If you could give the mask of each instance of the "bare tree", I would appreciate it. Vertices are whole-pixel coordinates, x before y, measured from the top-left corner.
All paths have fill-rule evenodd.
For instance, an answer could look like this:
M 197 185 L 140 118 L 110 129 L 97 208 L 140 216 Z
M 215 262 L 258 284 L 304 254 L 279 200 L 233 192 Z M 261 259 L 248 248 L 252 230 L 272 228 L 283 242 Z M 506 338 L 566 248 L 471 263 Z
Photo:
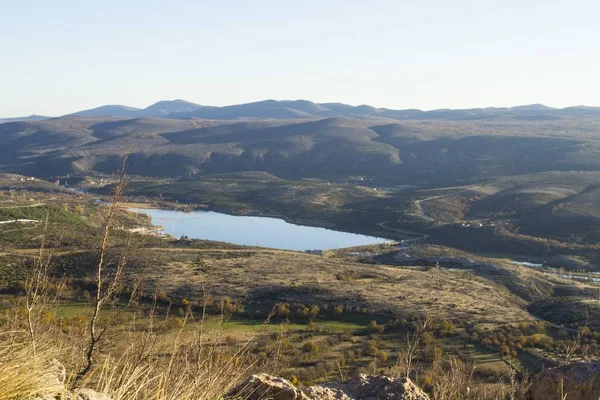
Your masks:
M 406 336 L 406 341 L 404 346 L 400 351 L 393 369 L 393 375 L 398 376 L 404 376 L 409 377 L 409 376 L 413 370 L 415 361 L 418 357 L 421 351 L 421 344 L 423 335 L 429 328 L 431 321 L 428 313 L 424 318 L 416 321 L 415 332 L 408 332 Z
M 588 331 L 587 324 L 588 326 L 589 316 L 587 307 L 586 305 L 585 312 L 585 316 L 586 314 L 585 321 L 583 327 L 578 327 L 577 332 L 573 335 L 573 339 L 567 346 L 564 353 L 564 364 L 569 364 L 572 360 L 574 355 L 582 348 L 581 344 L 584 334 Z
M 108 208 L 105 218 L 95 277 L 96 291 L 94 301 L 92 314 L 89 322 L 88 329 L 89 335 L 87 348 L 85 354 L 85 365 L 78 374 L 78 380 L 80 380 L 88 374 L 92 368 L 94 363 L 94 355 L 98 344 L 114 320 L 114 318 L 106 322 L 100 326 L 99 321 L 101 311 L 104 306 L 116 300 L 121 292 L 122 286 L 123 271 L 127 261 L 129 244 L 117 260 L 115 269 L 113 273 L 107 270 L 108 263 L 107 259 L 109 251 L 111 248 L 110 241 L 112 232 L 115 227 L 115 223 L 118 213 L 118 206 L 125 188 L 126 182 L 125 178 L 128 155 L 125 155 L 122 160 L 122 164 L 118 175 L 111 202 Z
M 446 360 L 436 360 L 431 368 L 433 400 L 462 400 L 472 398 L 471 389 L 475 367 L 472 363 L 466 363 L 453 356 Z
M 531 388 L 532 382 L 531 376 L 527 370 L 518 371 L 516 367 L 512 364 L 511 360 L 506 360 L 506 365 L 507 369 L 506 376 L 508 388 L 507 396 L 509 400 L 526 400 L 528 391 Z
M 51 265 L 56 249 L 47 249 L 46 244 L 46 240 L 49 229 L 49 216 L 47 213 L 44 223 L 44 229 L 38 254 L 34 261 L 32 271 L 30 275 L 26 280 L 24 285 L 27 320 L 27 327 L 32 346 L 33 353 L 36 354 L 37 331 L 40 320 L 48 314 L 51 307 L 56 305 L 60 296 L 60 289 L 62 286 L 62 282 L 54 282 L 50 274 Z

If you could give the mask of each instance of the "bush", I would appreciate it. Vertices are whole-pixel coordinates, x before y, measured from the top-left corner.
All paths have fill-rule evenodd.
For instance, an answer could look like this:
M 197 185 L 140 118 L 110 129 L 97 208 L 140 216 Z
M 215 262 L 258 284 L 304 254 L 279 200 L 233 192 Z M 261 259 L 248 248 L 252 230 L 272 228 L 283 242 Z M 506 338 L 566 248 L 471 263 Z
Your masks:
M 363 350 L 363 354 L 367 356 L 377 356 L 380 352 L 377 342 L 370 340 L 372 341 L 367 342 Z
M 290 310 L 289 303 L 277 303 L 274 308 L 273 312 L 275 317 L 283 318 L 287 318 L 290 314 Z
M 295 312 L 295 317 L 301 320 L 304 320 L 313 321 L 317 316 L 320 311 L 319 307 L 316 305 L 312 305 L 310 308 L 302 304 L 296 307 Z
M 385 329 L 385 326 L 381 325 L 378 324 L 376 320 L 371 320 L 368 326 L 369 332 L 374 333 L 383 333 Z
M 221 312 L 227 315 L 230 315 L 235 313 L 239 313 L 243 312 L 243 306 L 239 303 L 235 303 L 228 297 L 224 297 L 219 304 Z
M 438 327 L 438 335 L 441 336 L 445 336 L 453 334 L 456 332 L 456 328 L 453 323 L 445 320 L 443 321 L 442 321 Z
M 168 330 L 179 329 L 183 327 L 183 322 L 182 318 L 178 317 L 171 317 L 166 321 L 164 326 L 166 330 Z
M 315 342 L 309 341 L 310 342 L 306 342 L 303 346 L 303 349 L 305 353 L 318 353 L 319 351 L 319 347 Z
M 386 363 L 389 357 L 389 353 L 385 351 L 381 350 L 377 353 L 377 358 L 380 364 L 383 365 Z

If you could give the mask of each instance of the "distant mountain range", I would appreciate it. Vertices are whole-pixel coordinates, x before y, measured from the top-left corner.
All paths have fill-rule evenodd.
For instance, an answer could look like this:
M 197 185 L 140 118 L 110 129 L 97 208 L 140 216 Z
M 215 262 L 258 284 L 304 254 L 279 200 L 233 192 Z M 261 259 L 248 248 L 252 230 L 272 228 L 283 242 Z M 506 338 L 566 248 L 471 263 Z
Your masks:
M 71 116 L 111 116 L 132 118 L 141 117 L 165 117 L 171 115 L 178 114 L 191 113 L 203 106 L 182 100 L 173 100 L 171 101 L 160 101 L 144 109 L 140 109 L 121 105 L 106 105 L 91 109 L 76 112 L 68 115 Z
M 31 116 L 22 117 L 18 117 L 10 118 L 0 119 L 0 123 L 16 122 L 25 121 L 40 121 L 48 119 L 53 117 L 51 117 L 38 115 L 29 115 Z
M 176 119 L 188 119 L 193 118 L 214 120 L 261 119 L 287 119 L 296 118 L 315 119 L 337 117 L 343 117 L 365 119 L 414 120 L 463 120 L 494 119 L 547 120 L 571 118 L 593 118 L 600 117 L 600 107 L 575 106 L 561 109 L 549 107 L 539 104 L 511 107 L 498 107 L 463 109 L 442 109 L 426 111 L 416 109 L 396 110 L 385 108 L 377 108 L 367 105 L 354 106 L 340 103 L 316 103 L 305 100 L 282 101 L 272 100 L 220 107 L 200 105 L 182 100 L 160 101 L 146 108 L 142 109 L 120 105 L 106 105 L 69 114 L 67 116 L 107 116 L 131 118 L 141 118 L 156 117 Z M 7 122 L 48 119 L 48 117 L 34 115 L 29 117 L 4 119 L 0 122 Z

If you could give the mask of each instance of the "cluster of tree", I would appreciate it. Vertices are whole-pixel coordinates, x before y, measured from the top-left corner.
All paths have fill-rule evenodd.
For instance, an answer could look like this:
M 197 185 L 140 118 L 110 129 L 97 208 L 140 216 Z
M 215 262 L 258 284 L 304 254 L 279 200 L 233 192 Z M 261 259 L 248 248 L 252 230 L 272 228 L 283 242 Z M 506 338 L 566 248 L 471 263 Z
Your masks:
M 176 309 L 181 317 L 187 311 L 217 315 L 229 316 L 235 314 L 239 314 L 244 312 L 244 308 L 242 303 L 234 300 L 227 296 L 216 298 L 210 295 L 193 300 L 189 300 L 182 297 L 171 297 L 165 292 L 159 290 L 148 296 L 141 295 L 140 300 L 153 303 L 165 307 L 167 315 L 171 309 Z
M 575 356 L 586 358 L 600 355 L 600 332 L 594 331 L 586 326 L 580 327 L 576 330 L 561 329 L 555 335 L 551 336 L 548 330 L 549 326 L 548 322 L 534 322 L 530 323 L 522 323 L 515 327 L 511 326 L 505 326 L 480 336 L 477 332 L 471 332 L 471 338 L 478 340 L 486 347 L 496 350 L 504 356 L 516 356 L 518 351 L 525 349 L 531 349 L 535 348 L 542 349 L 555 354 L 560 359 L 570 359 Z
M 319 313 L 321 309 L 316 305 L 311 305 L 309 306 L 302 304 L 277 303 L 274 308 L 272 313 L 274 317 L 282 319 L 287 319 L 294 318 L 301 321 L 311 322 L 315 320 Z
M 375 320 L 373 320 L 369 322 L 368 327 L 369 332 L 374 333 L 383 333 L 385 329 L 385 325 L 381 325 Z
M 390 352 L 380 349 L 382 341 L 377 339 L 373 339 L 366 342 L 364 347 L 362 351 L 364 356 L 373 357 L 376 359 L 377 367 L 382 367 L 387 363 L 389 356 Z
M 490 349 L 498 351 L 501 355 L 515 357 L 519 350 L 529 348 L 539 348 L 548 349 L 553 345 L 554 340 L 545 334 L 548 327 L 547 323 L 541 322 L 534 322 L 530 323 L 522 323 L 517 326 L 504 326 L 481 335 L 473 328 L 470 333 L 473 340 L 479 340 L 482 345 Z
M 288 377 L 292 383 L 296 383 L 300 381 L 306 385 L 310 385 L 317 382 L 325 380 L 333 375 L 337 375 L 345 369 L 345 365 L 342 365 L 342 360 L 324 360 L 318 362 L 313 365 L 291 369 L 283 374 Z
M 402 332 L 406 331 L 411 332 L 416 332 L 419 328 L 419 321 L 417 317 L 409 317 L 410 321 L 404 318 L 399 318 L 388 321 L 384 324 L 380 324 L 374 320 L 368 324 L 368 329 L 370 333 L 398 332 Z M 443 320 L 439 322 L 432 321 L 430 317 L 427 329 L 423 334 L 430 336 L 444 337 L 455 334 L 457 330 L 456 326 L 451 321 Z

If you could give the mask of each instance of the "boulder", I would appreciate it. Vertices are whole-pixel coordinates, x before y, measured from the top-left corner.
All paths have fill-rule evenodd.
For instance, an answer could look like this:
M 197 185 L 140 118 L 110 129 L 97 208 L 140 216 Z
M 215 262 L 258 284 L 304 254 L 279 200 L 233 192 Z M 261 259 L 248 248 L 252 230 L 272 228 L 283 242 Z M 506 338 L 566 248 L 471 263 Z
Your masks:
M 274 400 L 308 400 L 309 398 L 286 379 L 261 373 L 251 376 L 241 383 L 230 390 L 223 398 L 251 400 L 261 400 L 265 399 Z
M 65 367 L 59 361 L 54 359 L 51 362 L 46 369 L 39 374 L 40 381 L 44 383 L 47 394 L 40 395 L 34 398 L 34 400 L 54 400 L 64 395 L 67 391 L 65 387 L 66 373 Z
M 100 393 L 94 390 L 85 388 L 77 389 L 73 391 L 66 391 L 59 395 L 48 395 L 44 396 L 36 397 L 32 400 L 112 400 L 112 398 L 106 394 Z
M 367 375 L 361 374 L 344 383 L 338 383 L 330 384 L 308 388 L 305 392 L 311 399 L 318 400 L 429 400 L 429 396 L 412 382 L 409 378 L 392 378 L 387 376 Z
M 73 392 L 74 400 L 112 400 L 112 398 L 105 394 L 97 392 L 91 389 L 83 388 L 79 388 L 81 389 L 77 389 Z
M 66 369 L 62 363 L 55 359 L 53 359 L 52 364 L 48 371 L 50 375 L 52 380 L 56 382 L 59 386 L 63 387 L 66 380 Z
M 57 360 L 53 360 L 45 372 L 44 370 L 44 381 L 51 382 L 55 385 L 51 390 L 52 394 L 41 395 L 34 398 L 33 400 L 55 400 L 59 399 L 70 400 L 113 400 L 110 396 L 98 392 L 91 389 L 81 388 L 70 391 L 65 387 L 65 383 L 67 375 L 65 366 Z
M 308 388 L 304 391 L 307 396 L 311 399 L 316 400 L 352 400 L 352 397 L 342 389 L 333 387 L 323 386 L 313 386 Z
M 568 400 L 598 400 L 600 397 L 600 362 L 579 362 L 568 365 L 546 369 L 536 376 L 530 389 L 531 400 L 562 400 L 561 393 L 566 394 Z
M 356 399 L 367 400 L 429 400 L 429 396 L 412 382 L 409 378 L 404 377 L 395 379 L 387 376 L 370 376 L 361 374 L 348 382 L 347 385 L 354 394 Z
M 285 379 L 264 374 L 257 374 L 250 377 L 232 389 L 223 397 L 227 399 L 262 400 L 390 400 L 430 400 L 429 396 L 407 378 L 392 378 L 385 376 L 374 376 L 362 374 L 342 383 L 333 383 L 309 387 L 302 392 L 291 383 Z

